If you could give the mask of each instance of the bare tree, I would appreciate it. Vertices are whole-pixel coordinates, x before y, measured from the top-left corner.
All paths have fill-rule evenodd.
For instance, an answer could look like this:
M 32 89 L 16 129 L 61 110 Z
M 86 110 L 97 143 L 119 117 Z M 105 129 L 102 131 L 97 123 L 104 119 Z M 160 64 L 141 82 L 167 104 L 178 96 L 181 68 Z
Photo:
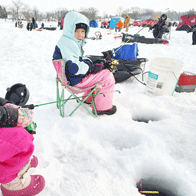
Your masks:
M 80 8 L 79 13 L 80 13 L 84 15 L 88 18 L 88 9 L 86 8 Z
M 5 18 L 6 20 L 7 16 L 7 12 L 5 7 L 0 6 L 0 18 Z
M 133 7 L 130 9 L 131 13 L 129 13 L 129 16 L 135 20 L 136 20 L 140 19 L 142 11 L 143 10 L 139 7 Z
M 18 1 L 12 1 L 13 5 L 12 9 L 11 7 L 11 12 L 14 18 L 14 19 L 18 21 L 19 17 L 19 13 L 21 12 L 24 5 L 22 1 L 20 0 L 16 0 Z
M 154 19 L 152 16 L 154 12 L 154 10 L 150 9 L 145 9 L 141 12 L 143 13 L 141 14 L 143 19 L 145 20 L 148 19 Z
M 98 12 L 99 11 L 95 8 L 91 7 L 89 8 L 85 8 L 87 9 L 81 8 L 79 12 L 86 16 L 89 20 L 95 20 L 97 16 Z
M 194 8 L 190 10 L 186 13 L 189 15 L 195 15 L 196 14 L 196 10 L 195 12 Z
M 65 18 L 65 16 L 68 12 L 69 11 L 65 8 L 66 9 L 62 9 L 55 12 L 55 18 L 56 18 L 59 23 L 64 16 Z
M 90 8 L 89 9 L 89 17 L 91 20 L 95 20 L 98 13 L 99 12 L 98 9 L 92 7 Z
M 119 7 L 118 7 L 116 11 L 118 16 L 121 17 L 122 17 L 123 11 L 123 7 L 121 6 Z
M 105 11 L 103 14 L 103 19 L 109 18 L 109 16 Z
M 46 12 L 46 17 L 47 21 L 50 21 L 55 18 L 55 14 L 52 12 Z
M 123 15 L 130 13 L 131 13 L 131 9 L 129 7 L 127 10 L 126 8 L 123 12 Z
M 39 16 L 39 12 L 37 8 L 35 6 L 32 11 L 32 14 L 36 22 L 38 20 Z

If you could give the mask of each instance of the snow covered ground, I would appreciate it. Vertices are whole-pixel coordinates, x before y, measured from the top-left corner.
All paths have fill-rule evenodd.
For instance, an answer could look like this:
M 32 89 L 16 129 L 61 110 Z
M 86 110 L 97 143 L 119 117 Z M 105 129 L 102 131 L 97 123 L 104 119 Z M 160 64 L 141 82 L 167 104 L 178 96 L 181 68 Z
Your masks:
M 174 96 L 150 96 L 145 93 L 145 86 L 135 80 L 130 79 L 125 82 L 115 85 L 115 90 L 120 90 L 121 94 L 115 92 L 113 104 L 117 105 L 117 113 L 112 116 L 100 116 L 96 119 L 90 116 L 83 108 L 79 108 L 77 112 L 70 117 L 61 118 L 55 104 L 38 107 L 34 109 L 34 120 L 37 124 L 37 133 L 35 137 L 35 154 L 39 159 L 39 166 L 35 169 L 31 169 L 31 174 L 40 174 L 44 176 L 46 181 L 46 187 L 39 195 L 44 196 L 141 196 L 135 185 L 137 180 L 143 178 L 152 178 L 160 185 L 171 191 L 176 196 L 196 196 L 196 190 L 196 92 L 188 93 L 180 93 L 174 92 Z M 15 28 L 13 22 L 0 20 L 0 44 L 0 75 L 1 79 L 0 90 L 0 96 L 5 97 L 6 89 L 16 83 L 24 83 L 30 92 L 29 104 L 40 104 L 56 100 L 55 71 L 51 62 L 55 45 L 62 34 L 62 30 L 50 31 L 27 31 L 26 28 L 21 29 Z M 155 57 L 166 57 L 181 60 L 184 64 L 183 70 L 196 73 L 196 46 L 192 46 L 192 33 L 180 32 L 172 28 L 170 45 L 146 44 L 138 43 L 139 53 L 139 58 L 149 58 L 144 71 L 149 71 L 151 60 Z M 102 31 L 103 40 L 89 40 L 84 49 L 87 55 L 100 55 L 102 51 L 110 50 L 121 45 L 121 39 L 114 39 L 114 32 L 109 35 L 107 29 L 91 28 L 90 36 L 94 36 L 95 31 Z M 75 105 L 76 101 L 70 101 L 65 112 L 66 116 Z M 152 37 L 152 33 L 146 28 L 139 33 L 147 37 Z M 129 27 L 129 33 L 134 34 L 140 31 L 139 27 Z M 148 123 L 135 121 L 139 118 L 149 121 Z M 144 81 L 146 82 L 148 75 L 144 74 Z

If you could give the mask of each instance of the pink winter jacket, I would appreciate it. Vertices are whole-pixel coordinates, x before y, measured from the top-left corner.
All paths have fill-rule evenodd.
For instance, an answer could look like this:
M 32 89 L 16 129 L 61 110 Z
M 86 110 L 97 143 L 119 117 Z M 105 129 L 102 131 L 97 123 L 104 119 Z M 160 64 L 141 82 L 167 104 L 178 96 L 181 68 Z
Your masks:
M 32 154 L 33 154 L 34 148 L 33 140 L 34 140 L 33 136 L 27 132 L 24 128 L 18 127 L 8 127 L 6 128 L 0 128 L 0 183 L 5 184 L 9 182 L 10 182 L 16 178 L 18 173 L 25 165 L 28 161 Z

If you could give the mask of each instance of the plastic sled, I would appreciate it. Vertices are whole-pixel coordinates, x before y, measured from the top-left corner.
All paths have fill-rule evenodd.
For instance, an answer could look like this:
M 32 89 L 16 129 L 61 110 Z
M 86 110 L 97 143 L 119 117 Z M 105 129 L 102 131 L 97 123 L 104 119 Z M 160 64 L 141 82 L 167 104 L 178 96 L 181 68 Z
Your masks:
M 137 42 L 138 43 L 153 44 L 164 44 L 169 43 L 168 40 L 161 39 L 157 38 L 147 38 L 143 36 L 136 36 L 129 34 L 121 33 L 123 34 L 122 41 L 123 42 L 129 43 L 133 43 Z

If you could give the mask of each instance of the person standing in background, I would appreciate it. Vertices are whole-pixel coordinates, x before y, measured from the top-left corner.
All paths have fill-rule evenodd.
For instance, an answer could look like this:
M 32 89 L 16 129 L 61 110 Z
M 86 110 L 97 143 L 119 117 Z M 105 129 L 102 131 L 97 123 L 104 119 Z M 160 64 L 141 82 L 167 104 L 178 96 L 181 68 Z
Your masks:
M 126 28 L 126 32 L 128 32 L 128 28 L 130 24 L 130 16 L 129 18 L 128 14 L 126 14 L 125 17 L 124 27 Z

